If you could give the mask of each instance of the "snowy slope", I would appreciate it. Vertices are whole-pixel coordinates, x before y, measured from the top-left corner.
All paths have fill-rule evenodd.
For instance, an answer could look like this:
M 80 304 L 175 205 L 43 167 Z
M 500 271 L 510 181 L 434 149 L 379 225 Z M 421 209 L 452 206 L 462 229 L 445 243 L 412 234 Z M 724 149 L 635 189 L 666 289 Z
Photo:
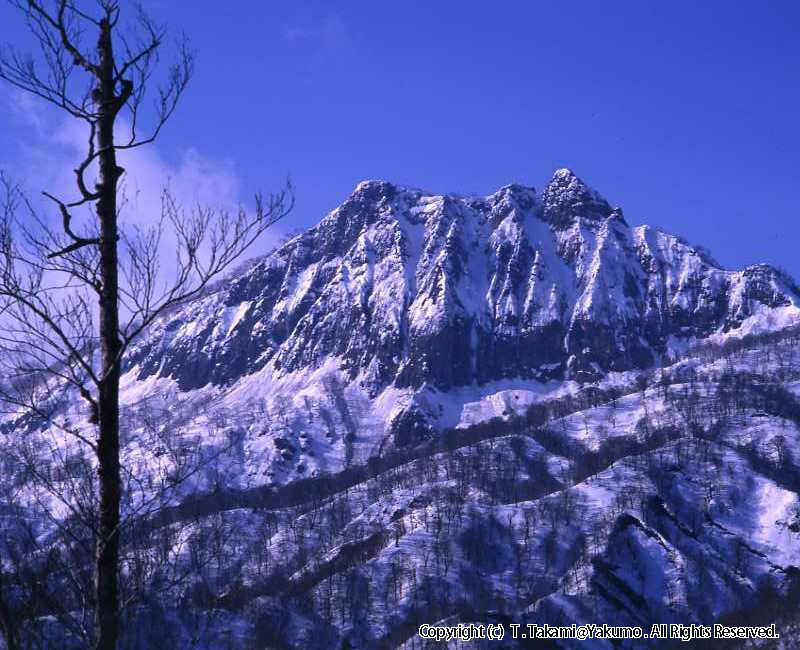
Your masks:
M 159 378 L 176 391 L 197 391 L 217 396 L 230 411 L 253 410 L 240 400 L 258 401 L 268 416 L 266 430 L 246 431 L 249 474 L 276 483 L 337 469 L 393 447 L 419 443 L 440 428 L 506 414 L 567 380 L 584 381 L 650 367 L 697 341 L 712 337 L 714 341 L 787 326 L 798 321 L 800 296 L 792 280 L 764 265 L 728 272 L 674 236 L 645 226 L 630 228 L 621 214 L 571 172 L 561 168 L 539 196 L 533 189 L 511 184 L 484 198 L 438 196 L 380 181 L 363 181 L 343 204 L 320 222 L 203 297 L 167 315 L 142 339 L 126 360 L 131 387 Z M 269 440 L 278 434 L 286 444 L 276 450 Z
M 541 192 L 512 184 L 487 197 L 440 196 L 379 181 L 366 181 L 320 223 L 156 323 L 127 355 L 122 386 L 123 462 L 130 492 L 122 508 L 132 514 L 175 477 L 186 475 L 159 498 L 170 516 L 149 520 L 153 552 L 183 570 L 213 541 L 213 554 L 186 586 L 167 589 L 157 607 L 175 647 L 187 646 L 202 612 L 206 647 L 417 648 L 413 635 L 420 622 L 467 622 L 497 616 L 515 622 L 708 623 L 778 597 L 794 604 L 800 572 L 800 295 L 794 281 L 765 264 L 729 271 L 678 238 L 646 226 L 635 227 L 569 170 L 561 169 Z M 18 515 L 43 540 L 53 533 L 40 509 L 49 504 L 61 518 L 86 491 L 79 472 L 64 472 L 59 457 L 78 467 L 87 450 L 24 413 L 2 419 L 3 494 L 15 494 Z M 86 419 L 82 402 L 67 395 L 58 409 L 72 423 Z M 32 461 L 48 476 L 48 489 L 29 486 L 20 476 Z M 146 577 L 162 586 L 163 574 Z

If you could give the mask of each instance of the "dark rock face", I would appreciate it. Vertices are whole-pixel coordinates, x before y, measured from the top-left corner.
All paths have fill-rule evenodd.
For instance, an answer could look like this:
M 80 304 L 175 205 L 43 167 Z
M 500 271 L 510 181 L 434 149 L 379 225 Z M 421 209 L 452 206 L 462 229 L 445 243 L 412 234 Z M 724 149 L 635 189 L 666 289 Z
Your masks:
M 398 447 L 415 446 L 429 439 L 433 434 L 433 430 L 429 423 L 428 418 L 417 407 L 413 406 L 410 408 L 402 410 L 392 419 L 390 426 L 390 432 L 393 437 L 394 444 Z
M 505 378 L 591 377 L 609 371 L 648 367 L 667 351 L 669 342 L 735 330 L 748 318 L 779 307 L 796 308 L 800 300 L 794 284 L 779 271 L 761 264 L 736 273 L 720 269 L 708 256 L 669 234 L 647 227 L 630 228 L 620 212 L 568 170 L 558 170 L 540 196 L 531 188 L 512 184 L 485 198 L 436 196 L 378 181 L 361 182 L 351 197 L 316 225 L 218 287 L 212 294 L 181 307 L 155 326 L 127 359 L 128 367 L 138 366 L 138 377 L 173 377 L 183 389 L 226 383 L 270 365 L 275 373 L 305 372 L 331 359 L 375 395 L 388 385 L 419 387 L 427 383 L 442 389 Z
M 543 191 L 542 200 L 543 205 L 542 218 L 549 223 L 558 228 L 569 227 L 577 216 L 596 221 L 601 221 L 613 214 L 621 218 L 621 211 L 612 209 L 606 200 L 580 180 L 570 169 L 558 169 L 552 179 Z

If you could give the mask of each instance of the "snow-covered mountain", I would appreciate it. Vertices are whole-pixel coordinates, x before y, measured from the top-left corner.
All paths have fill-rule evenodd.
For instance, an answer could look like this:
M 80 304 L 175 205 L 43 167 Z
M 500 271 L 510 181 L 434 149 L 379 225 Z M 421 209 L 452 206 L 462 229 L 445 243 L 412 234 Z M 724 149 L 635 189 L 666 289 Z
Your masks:
M 569 170 L 560 169 L 542 191 L 512 184 L 485 198 L 435 195 L 381 181 L 366 181 L 319 223 L 155 323 L 126 357 L 123 387 L 123 466 L 132 474 L 140 502 L 166 480 L 199 462 L 170 493 L 166 511 L 144 522 L 154 554 L 191 573 L 191 586 L 163 587 L 169 598 L 145 613 L 127 647 L 147 647 L 152 641 L 178 648 L 201 628 L 205 647 L 420 648 L 419 624 L 488 621 L 515 623 L 706 624 L 745 614 L 761 621 L 775 602 L 800 603 L 800 289 L 786 274 L 763 264 L 736 271 L 722 269 L 705 251 L 650 226 L 631 227 L 616 209 Z M 4 431 L 26 429 L 33 448 L 49 452 L 60 445 L 58 432 L 20 418 L 6 421 Z M 2 442 L 11 485 L 24 461 L 9 436 Z M 72 422 L 86 418 L 78 398 L 62 406 Z M 75 475 L 58 475 L 50 483 L 74 490 Z M 40 491 L 28 499 L 31 514 L 47 496 Z M 81 453 L 65 442 L 65 458 Z M 526 647 L 507 641 L 486 647 Z
M 724 271 L 705 253 L 668 234 L 646 226 L 631 228 L 621 214 L 567 169 L 559 169 L 539 196 L 532 188 L 510 185 L 485 198 L 439 196 L 378 181 L 361 182 L 350 197 L 315 227 L 299 235 L 206 298 L 177 311 L 159 325 L 130 358 L 140 380 L 152 376 L 174 378 L 183 390 L 230 383 L 268 366 L 277 376 L 320 366 L 334 357 L 351 380 L 357 378 L 374 395 L 389 386 L 416 388 L 428 384 L 442 390 L 500 379 L 599 378 L 604 372 L 649 368 L 683 342 L 737 330 L 752 317 L 791 318 L 799 313 L 800 291 L 789 278 L 765 264 L 736 271 Z
M 646 226 L 630 227 L 621 214 L 568 169 L 558 169 L 540 196 L 533 189 L 512 184 L 485 198 L 439 196 L 378 181 L 363 181 L 339 208 L 205 297 L 181 308 L 159 322 L 128 358 L 131 379 L 170 380 L 182 391 L 235 388 L 289 409 L 288 445 L 300 449 L 299 433 L 323 441 L 312 458 L 278 452 L 279 466 L 265 469 L 282 481 L 293 465 L 311 473 L 335 470 L 354 459 L 364 461 L 381 448 L 419 443 L 439 427 L 456 425 L 463 417 L 463 404 L 499 384 L 526 388 L 525 403 L 548 381 L 601 379 L 606 372 L 649 369 L 692 342 L 715 336 L 716 340 L 791 324 L 800 316 L 800 293 L 790 278 L 765 264 L 730 272 L 719 267 L 709 255 L 664 232 Z M 348 432 L 341 438 L 328 434 L 327 408 Z M 359 395 L 358 417 L 341 409 L 349 402 L 333 393 Z

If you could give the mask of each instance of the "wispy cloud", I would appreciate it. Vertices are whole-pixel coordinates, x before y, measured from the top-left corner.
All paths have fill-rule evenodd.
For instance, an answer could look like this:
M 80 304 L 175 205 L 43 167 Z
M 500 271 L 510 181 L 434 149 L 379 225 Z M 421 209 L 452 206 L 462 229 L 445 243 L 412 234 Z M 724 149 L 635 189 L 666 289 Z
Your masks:
M 345 46 L 350 43 L 350 35 L 346 25 L 342 18 L 335 14 L 330 14 L 321 20 L 305 22 L 301 24 L 288 25 L 284 27 L 283 33 L 285 40 L 291 43 L 310 42 L 323 47 L 336 47 Z
M 238 210 L 240 205 L 247 205 L 240 178 L 232 161 L 214 159 L 204 155 L 194 147 L 188 146 L 170 161 L 156 144 L 119 153 L 119 164 L 126 170 L 121 180 L 122 194 L 124 198 L 121 222 L 143 226 L 156 223 L 161 215 L 161 194 L 167 185 L 175 199 L 189 211 L 198 204 L 220 210 Z M 78 198 L 73 169 L 85 156 L 87 144 L 87 131 L 83 123 L 68 118 L 21 93 L 10 95 L 4 109 L 17 128 L 18 135 L 12 151 L 0 153 L 0 169 L 6 170 L 24 189 L 29 196 L 35 199 L 45 190 L 67 201 Z M 248 253 L 253 255 L 265 252 L 273 246 L 281 233 L 269 232 Z M 57 210 L 45 202 L 37 201 L 44 214 L 57 219 Z M 165 241 L 165 248 L 175 257 L 170 242 Z
M 336 64 L 339 59 L 353 48 L 354 40 L 350 29 L 342 17 L 334 13 L 330 13 L 323 16 L 307 16 L 297 22 L 283 26 L 283 38 L 291 47 L 299 49 L 305 54 L 306 68 L 303 80 L 307 83 L 312 83 L 331 66 Z

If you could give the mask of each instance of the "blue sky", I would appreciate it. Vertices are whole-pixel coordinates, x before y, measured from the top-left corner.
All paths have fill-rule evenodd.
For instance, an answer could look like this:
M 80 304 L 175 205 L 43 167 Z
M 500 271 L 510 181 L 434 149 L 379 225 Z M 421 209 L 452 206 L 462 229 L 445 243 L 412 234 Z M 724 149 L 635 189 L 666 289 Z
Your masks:
M 162 173 L 175 177 L 188 189 L 202 185 L 201 199 L 246 200 L 256 189 L 270 190 L 288 173 L 296 184 L 297 206 L 285 230 L 311 225 L 342 201 L 362 178 L 382 178 L 440 192 L 487 193 L 512 181 L 541 188 L 556 167 L 569 166 L 624 211 L 630 223 L 652 223 L 708 247 L 723 264 L 734 267 L 763 260 L 783 266 L 800 279 L 800 201 L 800 131 L 797 124 L 800 94 L 800 2 L 531 2 L 230 2 L 149 0 L 144 4 L 157 19 L 189 35 L 197 52 L 197 71 L 183 103 L 155 149 L 135 166 L 152 185 Z M 0 86 L 0 165 L 22 174 L 31 190 L 44 181 L 41 170 L 69 159 L 77 134 Z M 19 20 L 3 2 L 0 13 L 3 35 L 24 46 Z

